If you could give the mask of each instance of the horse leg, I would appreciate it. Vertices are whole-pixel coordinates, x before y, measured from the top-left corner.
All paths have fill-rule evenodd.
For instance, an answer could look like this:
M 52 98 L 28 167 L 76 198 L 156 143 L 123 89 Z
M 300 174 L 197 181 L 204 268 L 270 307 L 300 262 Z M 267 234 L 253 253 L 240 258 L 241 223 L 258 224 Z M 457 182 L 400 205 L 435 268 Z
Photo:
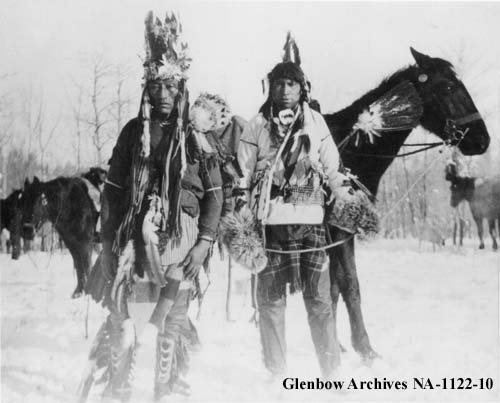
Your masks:
M 498 246 L 496 238 L 496 226 L 495 219 L 489 219 L 488 222 L 490 235 L 492 239 L 493 243 L 493 250 L 497 250 L 498 248 Z
M 463 246 L 464 230 L 465 226 L 465 222 L 464 220 L 460 218 L 459 223 L 459 246 L 461 247 Z
M 484 249 L 485 245 L 484 246 L 483 231 L 483 225 L 482 218 L 477 217 L 473 217 L 476 223 L 477 227 L 479 240 L 480 242 L 479 249 Z
M 82 295 L 84 287 L 84 268 L 82 264 L 82 258 L 81 245 L 72 236 L 70 239 L 66 239 L 65 240 L 63 236 L 64 241 L 72 256 L 77 276 L 77 285 L 70 298 L 78 298 Z
M 330 261 L 330 291 L 332 303 L 332 309 L 334 325 L 335 334 L 337 334 L 337 313 L 338 303 L 340 295 L 340 290 L 338 282 L 336 273 L 340 264 L 333 253 L 329 253 Z M 345 352 L 347 351 L 339 341 L 339 347 L 341 352 Z
M 18 231 L 16 233 L 17 229 L 13 229 L 10 234 L 10 238 L 8 244 L 8 248 L 10 243 L 11 254 L 11 258 L 14 260 L 20 259 L 19 258 L 21 251 L 21 237 Z
M 361 299 L 354 255 L 354 238 L 337 247 L 330 252 L 337 257 L 338 264 L 335 271 L 337 283 L 347 308 L 350 322 L 351 332 L 351 342 L 354 349 L 361 355 L 364 360 L 369 361 L 378 356 L 371 346 L 367 332 L 364 323 L 361 308 Z M 349 234 L 340 230 L 336 229 L 332 231 L 332 238 L 334 242 L 339 241 L 346 238 Z
M 81 242 L 83 250 L 81 256 L 81 267 L 82 275 L 81 273 L 82 291 L 85 287 L 86 281 L 90 273 L 92 261 L 93 243 L 93 239 L 86 239 L 88 240 Z

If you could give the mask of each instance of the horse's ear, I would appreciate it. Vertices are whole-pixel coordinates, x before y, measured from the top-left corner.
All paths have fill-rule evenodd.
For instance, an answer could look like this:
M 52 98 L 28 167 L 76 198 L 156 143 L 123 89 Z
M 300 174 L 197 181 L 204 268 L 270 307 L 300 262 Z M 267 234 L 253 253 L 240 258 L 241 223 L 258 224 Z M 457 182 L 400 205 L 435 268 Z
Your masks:
M 30 184 L 30 183 L 28 178 L 25 178 L 24 185 L 25 188 L 29 186 Z
M 36 176 L 34 176 L 33 183 L 34 184 L 39 184 L 40 182 L 39 178 Z
M 410 47 L 410 50 L 418 66 L 425 70 L 429 70 L 432 69 L 433 65 L 433 61 L 432 57 L 429 56 L 419 52 L 414 49 L 414 48 Z

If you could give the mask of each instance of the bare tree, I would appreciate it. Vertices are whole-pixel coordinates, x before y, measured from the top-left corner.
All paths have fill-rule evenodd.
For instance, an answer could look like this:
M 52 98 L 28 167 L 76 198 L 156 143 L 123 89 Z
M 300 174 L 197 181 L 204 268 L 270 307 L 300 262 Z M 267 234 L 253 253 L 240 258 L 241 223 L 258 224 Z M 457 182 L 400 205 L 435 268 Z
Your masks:
M 46 126 L 46 116 L 45 101 L 42 94 L 39 101 L 39 106 L 38 113 L 34 129 L 34 132 L 36 136 L 38 147 L 38 154 L 40 159 L 41 175 L 43 180 L 47 180 L 48 168 L 46 161 L 46 157 L 48 148 L 52 141 L 55 131 L 60 123 L 60 113 L 52 125 L 47 129 Z
M 0 148 L 4 149 L 11 140 L 12 138 L 12 127 L 14 123 L 15 119 L 13 107 L 13 100 L 10 92 L 6 89 L 2 89 L 0 96 Z M 2 74 L 0 77 L 0 83 L 3 84 L 7 82 L 7 80 L 13 75 L 7 74 Z
M 2 89 L 0 95 L 0 157 L 1 164 L 0 169 L 0 179 L 1 183 L 0 188 L 2 197 L 6 196 L 8 189 L 7 182 L 9 166 L 7 162 L 7 154 L 12 143 L 13 135 L 13 127 L 15 120 L 15 116 L 13 108 L 13 100 L 10 93 L 7 89 L 4 89 L 4 85 L 12 75 L 6 73 L 1 75 L 0 76 L 0 82 L 2 85 Z
M 453 61 L 454 68 L 460 78 L 468 83 L 474 89 L 482 91 L 489 88 L 489 83 L 485 82 L 484 75 L 496 71 L 492 64 L 484 54 L 478 54 L 473 45 L 469 43 L 462 37 L 458 42 L 446 49 L 442 49 L 442 53 L 450 60 Z
M 113 69 L 113 73 L 115 93 L 115 98 L 111 105 L 110 112 L 116 124 L 116 133 L 119 134 L 123 126 L 124 118 L 128 113 L 129 108 L 131 101 L 131 97 L 126 92 L 126 84 L 130 76 L 130 66 L 122 64 L 116 64 Z
M 23 176 L 28 176 L 32 170 L 32 158 L 27 158 L 32 154 L 35 134 L 35 129 L 37 122 L 37 116 L 36 108 L 40 114 L 41 105 L 36 106 L 36 100 L 34 96 L 33 84 L 31 81 L 28 86 L 24 89 L 23 93 L 21 116 L 22 122 L 22 126 L 24 126 L 24 137 L 20 140 L 23 144 L 27 163 Z
M 409 195 L 406 198 L 408 208 L 410 215 L 410 221 L 412 228 L 415 224 L 415 210 L 412 199 Z M 409 173 L 408 170 L 406 161 L 406 157 L 403 157 L 402 160 L 403 169 L 405 178 L 405 182 L 406 190 L 408 191 L 410 187 Z
M 83 99 L 84 93 L 83 86 L 72 77 L 71 80 L 76 93 L 76 99 L 77 100 L 73 101 L 73 94 L 71 95 L 66 91 L 67 98 L 68 98 L 72 116 L 75 124 L 75 138 L 72 143 L 73 147 L 76 157 L 76 162 L 77 170 L 80 171 L 82 164 L 82 140 L 83 134 L 82 130 L 83 112 Z
M 110 75 L 112 71 L 112 67 L 104 58 L 102 54 L 96 54 L 91 57 L 91 90 L 86 94 L 90 100 L 90 113 L 82 119 L 92 130 L 91 135 L 92 143 L 96 151 L 96 161 L 98 165 L 102 165 L 104 160 L 103 153 L 106 146 L 112 138 L 107 126 L 110 122 L 110 109 L 112 104 L 109 100 L 109 91 L 110 87 L 109 82 Z

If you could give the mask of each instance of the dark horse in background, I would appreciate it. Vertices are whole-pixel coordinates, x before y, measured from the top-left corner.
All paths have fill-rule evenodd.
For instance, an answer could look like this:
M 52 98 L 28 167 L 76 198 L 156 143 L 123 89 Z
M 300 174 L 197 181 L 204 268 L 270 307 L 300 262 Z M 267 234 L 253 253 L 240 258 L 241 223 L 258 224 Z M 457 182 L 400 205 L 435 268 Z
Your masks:
M 421 99 L 423 110 L 419 123 L 423 128 L 436 135 L 447 144 L 457 146 L 464 155 L 474 155 L 484 153 L 489 145 L 490 139 L 487 129 L 472 99 L 464 85 L 457 77 L 452 66 L 448 61 L 438 58 L 433 58 L 411 49 L 416 64 L 402 69 L 387 78 L 376 88 L 370 91 L 348 107 L 333 114 L 323 115 L 338 146 L 345 140 L 343 147 L 339 147 L 344 165 L 351 170 L 375 197 L 382 176 L 397 155 L 413 128 L 407 128 L 399 131 L 383 132 L 381 137 L 376 137 L 374 143 L 365 142 L 360 144 L 349 138 L 360 114 L 371 104 L 397 85 L 404 81 L 412 83 Z M 349 316 L 351 329 L 351 341 L 354 348 L 365 360 L 370 360 L 377 356 L 371 346 L 362 316 L 359 284 L 356 269 L 353 237 L 339 247 L 330 249 L 331 269 L 331 292 L 335 317 L 340 293 L 346 304 Z M 332 229 L 331 233 L 334 242 L 344 239 L 349 235 L 342 230 Z M 428 146 L 422 144 L 422 150 Z
M 0 199 L 0 233 L 4 228 L 9 231 L 10 235 L 9 243 L 11 248 L 11 255 L 13 259 L 17 260 L 20 255 L 21 246 L 20 241 L 20 232 L 21 218 L 18 207 L 21 196 L 21 189 L 14 190 L 6 199 Z
M 497 250 L 498 246 L 496 238 L 496 221 L 500 226 L 500 176 L 489 178 L 484 178 L 466 177 L 458 176 L 455 163 L 449 163 L 446 167 L 446 174 L 445 179 L 451 182 L 450 190 L 451 194 L 450 205 L 455 209 L 463 199 L 469 203 L 470 210 L 477 227 L 480 244 L 478 249 L 484 249 L 483 228 L 483 219 L 487 220 L 490 235 L 493 242 L 493 250 Z
M 22 212 L 23 236 L 32 239 L 36 230 L 47 220 L 52 223 L 72 255 L 77 276 L 77 285 L 71 297 L 76 298 L 82 295 L 87 277 L 90 270 L 93 245 L 96 235 L 96 226 L 98 218 L 98 208 L 93 200 L 91 195 L 94 190 L 89 188 L 93 186 L 102 188 L 107 172 L 99 168 L 93 168 L 81 177 L 60 177 L 47 182 L 41 182 L 36 176 L 31 183 L 26 180 L 20 201 Z

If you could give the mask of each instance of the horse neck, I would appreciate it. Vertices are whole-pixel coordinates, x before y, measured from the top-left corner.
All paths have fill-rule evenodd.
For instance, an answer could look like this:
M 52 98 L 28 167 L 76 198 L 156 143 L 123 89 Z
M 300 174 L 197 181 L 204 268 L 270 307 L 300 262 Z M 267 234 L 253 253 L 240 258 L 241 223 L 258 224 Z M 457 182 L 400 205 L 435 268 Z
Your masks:
M 54 224 L 61 211 L 64 206 L 63 205 L 64 192 L 65 194 L 67 185 L 66 187 L 67 178 L 60 177 L 47 182 L 42 185 L 43 193 L 45 194 L 48 205 L 47 204 L 49 218 Z
M 18 198 L 20 192 L 16 190 L 5 199 L 1 199 L 0 214 L 1 229 L 6 228 L 8 229 L 10 226 L 14 216 Z
M 0 199 L 0 231 L 8 226 L 7 219 L 8 214 L 7 213 L 6 208 L 7 208 L 5 199 Z
M 372 193 L 376 195 L 381 178 L 394 159 L 394 157 L 378 158 L 372 155 L 396 156 L 410 133 L 411 129 L 391 132 L 382 132 L 382 137 L 376 137 L 373 145 L 366 142 L 357 148 L 353 139 L 349 140 L 343 151 L 341 149 L 341 156 L 345 166 L 349 168 Z M 350 135 L 353 127 L 357 121 L 360 114 L 392 88 L 404 80 L 413 81 L 417 67 L 410 66 L 395 73 L 384 81 L 376 88 L 368 92 L 349 106 L 335 113 L 323 115 L 337 144 Z
M 373 195 L 377 194 L 379 185 L 383 175 L 395 159 L 401 148 L 411 131 L 412 130 L 403 130 L 405 131 L 392 132 L 384 135 L 388 137 L 382 141 L 377 138 L 378 143 L 373 147 L 361 147 L 357 149 L 353 147 L 348 148 L 340 154 L 347 168 L 350 168 L 352 173 L 356 175 L 359 179 L 370 191 Z

